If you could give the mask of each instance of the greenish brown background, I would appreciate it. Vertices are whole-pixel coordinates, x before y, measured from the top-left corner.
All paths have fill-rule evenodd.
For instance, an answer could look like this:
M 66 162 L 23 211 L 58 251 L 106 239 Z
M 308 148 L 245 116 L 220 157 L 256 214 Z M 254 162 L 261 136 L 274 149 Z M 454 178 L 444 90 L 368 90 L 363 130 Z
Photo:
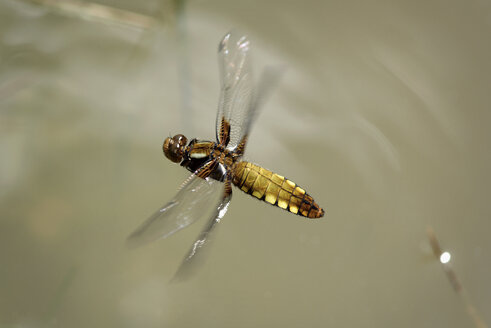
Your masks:
M 54 0 L 23 1 L 0 0 L 0 327 L 475 327 L 462 301 L 451 286 L 429 246 L 425 230 L 432 225 L 444 249 L 452 254 L 451 264 L 484 323 L 491 323 L 491 277 L 490 203 L 491 1 L 205 1 L 100 1 L 98 7 L 81 6 L 78 1 L 64 7 Z M 305 188 L 328 213 L 322 220 L 310 221 L 257 201 L 235 189 L 232 204 L 216 236 L 208 261 L 188 284 L 168 284 L 203 221 L 168 239 L 129 252 L 124 246 L 125 237 L 156 209 L 171 198 L 188 173 L 162 156 L 161 143 L 169 134 L 184 133 L 190 137 L 213 138 L 219 88 L 216 49 L 221 37 L 235 27 L 251 38 L 256 76 L 266 65 L 282 65 L 286 72 L 253 129 L 246 158 L 288 177 Z M 141 15 L 115 17 L 112 7 Z

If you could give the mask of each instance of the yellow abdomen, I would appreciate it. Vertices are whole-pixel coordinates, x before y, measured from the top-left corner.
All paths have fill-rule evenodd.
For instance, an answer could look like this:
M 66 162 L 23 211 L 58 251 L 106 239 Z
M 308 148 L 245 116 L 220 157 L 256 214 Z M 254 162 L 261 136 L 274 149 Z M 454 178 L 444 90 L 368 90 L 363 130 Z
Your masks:
M 321 218 L 324 214 L 324 210 L 314 201 L 312 197 L 305 192 L 305 190 L 299 187 L 293 182 L 281 176 L 252 163 L 246 162 L 238 162 L 235 167 L 233 179 L 233 184 L 243 191 L 259 199 L 299 215 L 310 218 Z

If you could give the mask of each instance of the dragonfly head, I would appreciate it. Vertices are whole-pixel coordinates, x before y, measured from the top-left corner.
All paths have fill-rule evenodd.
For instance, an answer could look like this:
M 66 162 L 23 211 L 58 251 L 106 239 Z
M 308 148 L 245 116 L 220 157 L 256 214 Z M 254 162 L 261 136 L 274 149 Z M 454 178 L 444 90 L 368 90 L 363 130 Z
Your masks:
M 182 160 L 184 152 L 185 147 L 187 143 L 187 139 L 183 134 L 178 134 L 173 137 L 169 137 L 165 139 L 163 146 L 163 151 L 166 157 L 173 162 L 178 163 Z

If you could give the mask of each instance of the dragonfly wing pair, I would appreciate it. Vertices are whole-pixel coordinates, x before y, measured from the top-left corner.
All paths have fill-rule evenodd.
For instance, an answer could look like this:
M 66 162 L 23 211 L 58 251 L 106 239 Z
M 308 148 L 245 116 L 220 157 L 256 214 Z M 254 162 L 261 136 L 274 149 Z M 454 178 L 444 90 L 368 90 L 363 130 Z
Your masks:
M 184 278 L 192 272 L 195 265 L 197 256 L 210 239 L 211 234 L 226 212 L 231 199 L 231 176 L 227 176 L 227 171 L 223 170 L 223 179 L 212 179 L 201 173 L 207 164 L 200 168 L 186 181 L 173 199 L 156 212 L 135 231 L 128 238 L 128 245 L 133 246 L 138 246 L 157 239 L 163 239 L 186 227 L 204 216 L 208 216 L 209 220 L 198 238 L 193 244 L 178 270 L 175 278 Z M 249 41 L 246 37 L 233 32 L 227 34 L 220 43 L 218 51 L 221 86 L 221 91 L 217 115 L 216 130 L 217 143 L 222 144 L 233 150 L 240 146 L 243 151 L 254 115 L 255 108 L 253 98 L 253 80 L 251 66 Z M 226 181 L 224 183 L 216 180 Z
M 127 241 L 128 247 L 137 247 L 158 239 L 164 239 L 204 217 L 209 216 L 208 222 L 184 258 L 174 279 L 186 279 L 192 272 L 194 267 L 201 262 L 198 260 L 201 249 L 209 242 L 213 230 L 226 213 L 231 198 L 231 194 L 225 196 L 225 184 L 219 181 L 209 178 L 200 178 L 197 173 L 193 174 L 185 181 L 175 197 L 152 215 L 142 224 L 128 237 Z
M 184 182 L 181 188 L 171 201 L 170 201 L 152 215 L 129 236 L 127 242 L 130 247 L 137 247 L 158 239 L 164 239 L 195 222 L 206 212 L 205 208 L 209 207 L 213 208 L 218 206 L 223 195 L 224 185 L 218 181 L 208 178 L 203 179 L 194 174 Z

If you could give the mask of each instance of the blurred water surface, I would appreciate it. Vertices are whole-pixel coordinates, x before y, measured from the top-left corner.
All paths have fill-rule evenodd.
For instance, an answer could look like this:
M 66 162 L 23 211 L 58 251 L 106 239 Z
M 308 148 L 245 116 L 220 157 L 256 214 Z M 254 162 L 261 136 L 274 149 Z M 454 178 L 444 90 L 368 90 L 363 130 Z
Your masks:
M 452 254 L 452 266 L 483 321 L 489 324 L 491 303 L 490 179 L 491 27 L 491 2 L 482 1 L 363 1 L 244 1 L 101 1 L 93 7 L 81 6 L 84 2 L 33 1 L 0 0 L 0 326 L 5 327 L 327 327 L 470 327 L 475 325 L 432 254 L 425 231 L 431 225 L 445 249 Z M 161 143 L 166 136 L 182 132 L 190 137 L 214 139 L 214 122 L 219 90 L 216 51 L 219 40 L 230 28 L 238 28 L 251 38 L 256 76 L 265 65 L 284 65 L 286 72 L 252 131 L 246 158 L 286 176 L 305 187 L 328 213 L 322 220 L 309 221 L 264 204 L 234 189 L 232 205 L 220 228 L 206 264 L 188 284 L 167 284 L 201 227 L 195 225 L 168 239 L 129 252 L 124 246 L 125 237 L 151 213 L 172 197 L 188 173 L 162 157 Z

